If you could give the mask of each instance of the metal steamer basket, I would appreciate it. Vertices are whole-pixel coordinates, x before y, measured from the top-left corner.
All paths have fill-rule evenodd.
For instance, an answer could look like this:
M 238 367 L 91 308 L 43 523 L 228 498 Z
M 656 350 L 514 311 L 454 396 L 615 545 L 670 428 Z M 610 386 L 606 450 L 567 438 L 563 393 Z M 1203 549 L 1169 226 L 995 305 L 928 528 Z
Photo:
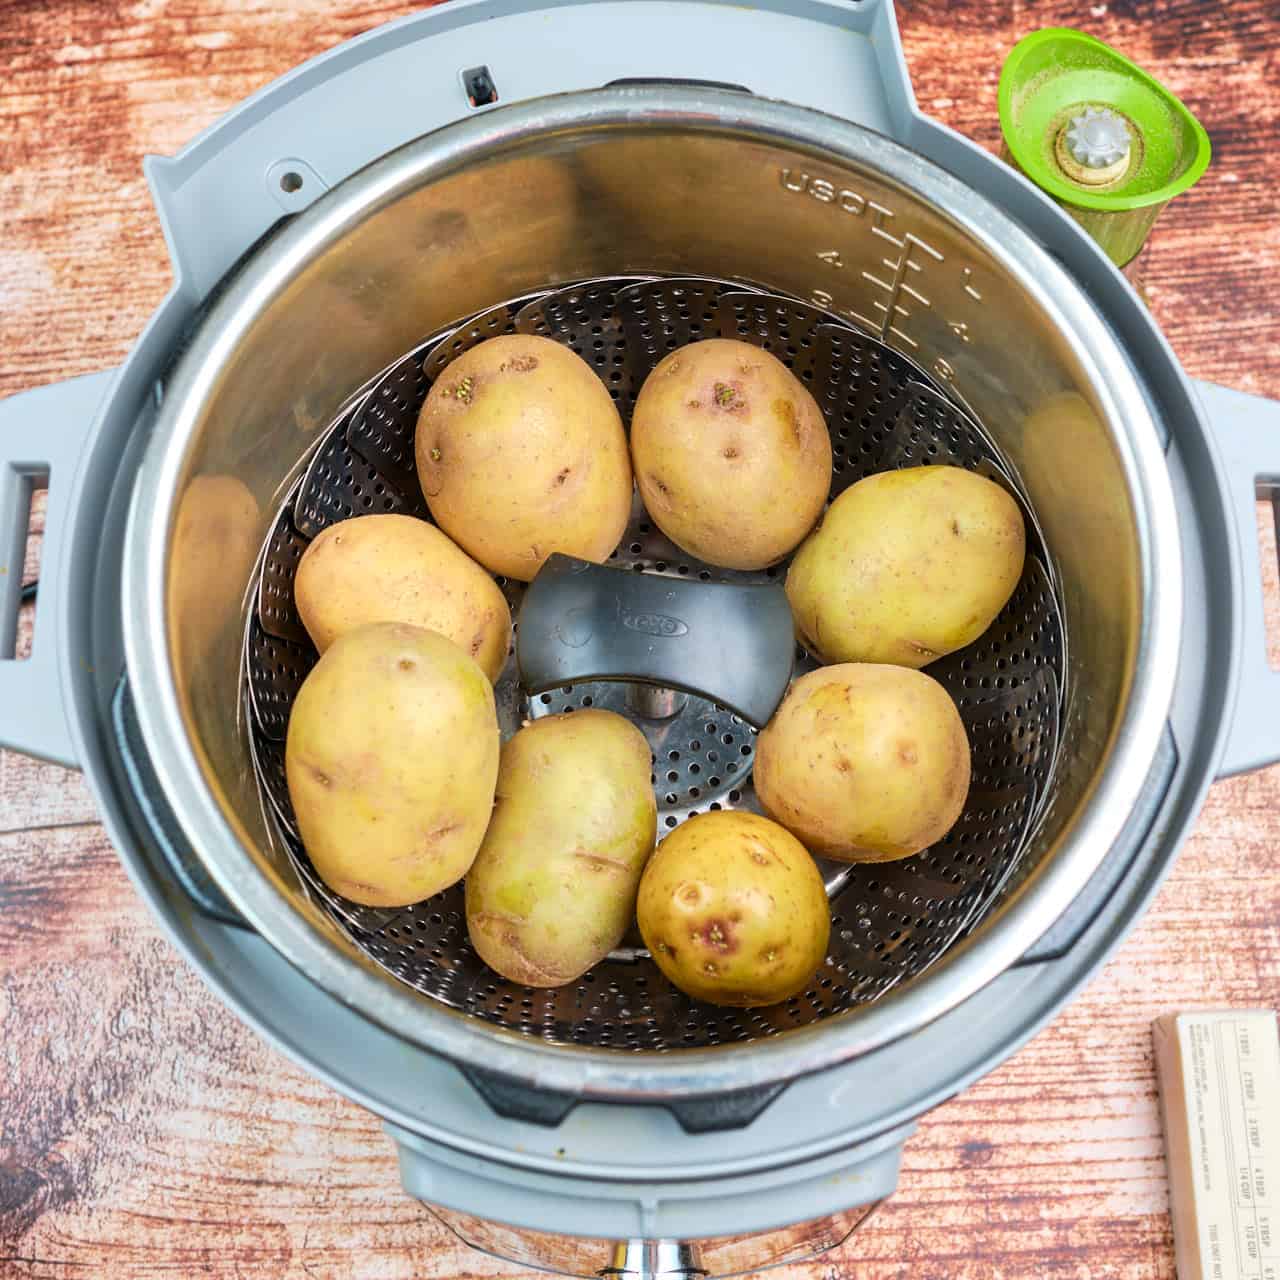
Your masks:
M 828 890 L 836 904 L 835 939 L 826 968 L 801 997 L 761 1010 L 718 1009 L 687 998 L 660 976 L 635 941 L 569 987 L 537 990 L 506 981 L 486 968 L 467 941 L 461 885 L 407 910 L 362 907 L 330 891 L 314 872 L 299 839 L 284 776 L 283 743 L 293 697 L 317 657 L 293 604 L 292 573 L 309 540 L 333 522 L 375 511 L 429 516 L 412 464 L 414 427 L 430 383 L 459 352 L 498 333 L 536 333 L 561 339 L 594 365 L 627 416 L 643 379 L 666 351 L 717 334 L 760 343 L 792 367 L 817 394 L 834 437 L 834 496 L 855 480 L 888 468 L 934 462 L 967 466 L 1018 487 L 985 431 L 914 366 L 882 342 L 801 300 L 703 278 L 595 279 L 497 305 L 408 353 L 338 415 L 274 519 L 250 608 L 244 667 L 245 722 L 257 778 L 272 833 L 309 892 L 350 940 L 395 977 L 450 1007 L 554 1043 L 668 1051 L 743 1041 L 812 1023 L 881 996 L 893 985 L 922 971 L 991 907 L 1014 875 L 1049 799 L 1063 693 L 1064 654 L 1060 613 L 1044 547 L 1034 545 L 1016 593 L 982 642 L 931 667 L 962 709 L 973 750 L 975 777 L 963 817 L 942 843 L 906 863 L 871 866 L 826 865 Z M 767 679 L 768 648 L 753 650 L 754 670 L 717 670 L 680 659 L 702 636 L 667 645 L 658 662 L 684 679 L 682 689 L 627 680 L 625 646 L 571 644 L 546 653 L 571 606 L 553 572 L 539 576 L 534 593 L 517 581 L 499 580 L 518 618 L 517 640 L 496 690 L 504 736 L 531 717 L 595 706 L 630 715 L 648 735 L 662 832 L 696 812 L 757 807 L 751 777 L 754 735 L 791 674 L 818 665 L 794 645 L 789 610 L 755 590 L 709 593 L 703 583 L 780 589 L 785 563 L 756 573 L 726 572 L 691 558 L 655 530 L 637 497 L 632 520 L 605 573 L 591 575 L 592 586 L 620 602 L 654 593 L 653 575 L 676 580 L 679 592 L 660 591 L 656 607 L 695 615 L 668 598 L 709 599 L 705 621 L 719 651 L 722 631 L 763 629 L 769 604 L 785 624 L 784 669 Z M 630 617 L 657 618 L 642 598 L 627 604 Z M 597 677 L 615 665 L 609 679 L 572 680 L 566 664 Z
M 713 3 L 463 1 L 372 32 L 283 78 L 149 174 L 178 281 L 122 369 L 5 401 L 0 531 L 19 547 L 23 489 L 48 472 L 50 503 L 35 655 L 0 665 L 3 740 L 85 770 L 127 869 L 173 938 L 222 998 L 284 1051 L 383 1117 L 400 1148 L 404 1184 L 477 1248 L 571 1273 L 739 1272 L 834 1247 L 891 1187 L 912 1120 L 1012 1052 L 1094 971 L 1153 894 L 1213 777 L 1280 758 L 1277 680 L 1265 667 L 1253 508 L 1280 418 L 1272 404 L 1186 381 L 1140 301 L 1076 224 L 1010 169 L 914 110 L 889 3 L 787 0 L 752 10 Z M 867 472 L 934 461 L 981 469 L 1017 494 L 1032 530 L 1026 572 L 1011 602 L 978 644 L 930 668 L 957 698 L 974 746 L 974 783 L 963 818 L 945 842 L 899 865 L 828 869 L 832 950 L 811 989 L 782 1006 L 744 1013 L 697 1005 L 664 982 L 634 939 L 570 988 L 536 992 L 499 980 L 469 950 L 457 890 L 403 911 L 372 910 L 339 899 L 316 878 L 296 837 L 281 765 L 289 704 L 314 658 L 292 604 L 292 571 L 306 543 L 330 522 L 374 510 L 426 514 L 412 468 L 412 428 L 429 383 L 458 351 L 498 332 L 545 333 L 593 362 L 626 414 L 647 371 L 673 345 L 720 333 L 763 345 L 791 365 L 823 405 L 837 458 L 833 494 Z M 683 668 L 667 681 L 619 665 L 518 682 L 514 659 L 498 687 L 506 732 L 525 717 L 596 704 L 629 713 L 650 737 L 661 831 L 706 808 L 750 807 L 754 723 L 735 698 L 747 672 Z M 689 593 L 778 580 L 695 563 L 662 538 L 639 507 L 605 574 Z

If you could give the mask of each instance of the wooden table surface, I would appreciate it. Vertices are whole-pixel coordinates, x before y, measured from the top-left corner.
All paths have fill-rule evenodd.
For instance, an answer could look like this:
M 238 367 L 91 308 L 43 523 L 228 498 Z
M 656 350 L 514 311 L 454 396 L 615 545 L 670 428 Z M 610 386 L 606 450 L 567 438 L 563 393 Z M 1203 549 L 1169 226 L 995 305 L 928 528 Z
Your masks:
M 513 1269 L 466 1251 L 399 1190 L 393 1153 L 376 1120 L 289 1065 L 222 1008 L 172 951 L 128 886 L 78 775 L 0 752 L 0 1276 L 13 1277 L 409 1278 L 511 1273 Z M 1152 910 L 1090 989 L 1008 1064 L 926 1118 L 907 1148 L 899 1192 L 839 1255 L 787 1277 L 1074 1277 L 1164 1280 L 1174 1274 L 1148 1024 L 1160 1012 L 1199 1005 L 1280 1005 L 1280 771 L 1216 785 L 1195 834 Z M 170 153 L 246 95 L 305 58 L 415 6 L 374 0 L 0 0 L 0 396 L 120 361 L 168 286 L 170 269 L 139 167 L 144 153 Z M 1280 154 L 1280 10 L 1269 0 L 1110 0 L 899 0 L 900 23 L 921 106 L 992 148 L 996 142 L 995 86 L 1001 60 L 1018 36 L 1044 25 L 1078 25 L 1117 45 L 1180 94 L 1210 129 L 1216 154 L 1208 176 L 1166 214 L 1148 251 L 1153 312 L 1191 374 L 1280 397 L 1280 345 L 1273 291 L 1280 287 L 1280 210 L 1271 165 Z

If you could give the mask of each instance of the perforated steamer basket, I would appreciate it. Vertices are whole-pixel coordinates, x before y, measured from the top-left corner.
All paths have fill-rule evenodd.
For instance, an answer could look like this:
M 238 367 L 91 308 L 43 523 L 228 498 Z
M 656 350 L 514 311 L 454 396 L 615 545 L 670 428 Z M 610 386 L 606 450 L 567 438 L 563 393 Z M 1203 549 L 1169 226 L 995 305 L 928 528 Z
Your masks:
M 930 666 L 962 709 L 972 749 L 974 778 L 963 816 L 943 842 L 913 859 L 893 865 L 825 867 L 836 914 L 831 955 L 806 992 L 760 1011 L 716 1008 L 687 998 L 659 975 L 634 937 L 579 981 L 558 989 L 523 988 L 488 970 L 467 941 L 462 884 L 415 907 L 367 908 L 333 893 L 314 873 L 300 839 L 285 779 L 284 742 L 292 700 L 317 657 L 293 603 L 293 573 L 309 540 L 334 522 L 390 511 L 430 518 L 413 466 L 414 428 L 429 386 L 463 350 L 501 333 L 533 333 L 560 339 L 592 363 L 627 418 L 644 379 L 664 353 L 703 338 L 723 335 L 763 346 L 789 365 L 816 395 L 831 429 L 834 459 L 832 497 L 863 476 L 900 466 L 941 464 L 969 467 L 1019 492 L 1022 488 L 981 426 L 937 388 L 928 375 L 868 332 L 799 300 L 702 277 L 623 277 L 591 280 L 499 304 L 420 345 L 395 363 L 337 415 L 274 519 L 258 572 L 247 628 L 243 676 L 246 732 L 270 831 L 283 847 L 306 890 L 354 944 L 396 978 L 451 1008 L 552 1043 L 675 1051 L 748 1040 L 807 1025 L 869 1001 L 923 970 L 992 907 L 1019 868 L 1048 804 L 1064 690 L 1065 657 L 1058 597 L 1030 510 L 1031 548 L 1020 584 L 995 624 L 975 645 Z M 650 692 L 632 681 L 564 678 L 566 661 L 591 677 L 602 674 L 575 635 L 540 680 L 530 650 L 530 629 L 540 626 L 553 645 L 571 604 L 541 577 L 537 616 L 521 607 L 525 584 L 499 579 L 518 620 L 516 642 L 495 691 L 504 736 L 531 718 L 595 706 L 630 716 L 649 737 L 662 834 L 697 812 L 758 807 L 751 779 L 756 728 L 732 691 L 765 673 L 717 670 L 717 659 L 683 673 L 697 693 Z M 728 653 L 721 631 L 764 628 L 765 595 L 779 593 L 787 562 L 756 572 L 726 572 L 692 558 L 657 532 L 637 496 L 630 524 L 608 564 L 623 581 L 593 578 L 625 600 L 635 573 L 670 578 L 691 601 L 709 582 L 747 587 L 740 609 L 712 608 L 697 643 Z M 675 597 L 662 597 L 684 631 L 699 625 Z M 658 636 L 659 662 L 670 661 L 678 636 Z M 793 655 L 797 672 L 817 665 L 801 645 Z M 782 654 L 790 671 L 794 641 Z
M 6 404 L 6 413 L 96 423 L 85 435 L 45 433 L 54 474 L 42 633 L 59 636 L 56 683 L 41 653 L 20 679 L 3 667 L 7 741 L 85 766 L 130 872 L 187 954 L 226 999 L 284 1049 L 389 1120 L 410 1191 L 456 1213 L 526 1226 L 606 1240 L 735 1234 L 864 1206 L 891 1188 L 904 1126 L 1026 1038 L 1100 961 L 1151 894 L 1212 774 L 1275 758 L 1265 717 L 1276 690 L 1240 636 L 1260 637 L 1258 592 L 1239 566 L 1266 438 L 1239 426 L 1241 400 L 1207 391 L 1235 431 L 1224 468 L 1177 368 L 1135 296 L 1067 219 L 996 162 L 913 112 L 888 6 L 872 3 L 745 10 L 710 3 L 672 6 L 685 38 L 675 50 L 656 40 L 650 5 L 453 7 L 374 34 L 279 84 L 151 179 L 178 265 L 178 287 L 119 376 Z M 287 603 L 289 559 L 324 520 L 374 504 L 417 503 L 396 426 L 450 347 L 487 327 L 474 317 L 549 329 L 600 360 L 624 404 L 658 345 L 715 326 L 780 348 L 825 403 L 845 479 L 924 454 L 991 470 L 1025 502 L 1035 552 L 1015 603 L 978 647 L 938 668 L 966 712 L 979 768 L 966 827 L 926 857 L 833 884 L 834 951 L 799 1004 L 740 1018 L 681 1002 L 642 957 L 619 955 L 571 990 L 546 996 L 505 987 L 475 965 L 446 902 L 396 918 L 356 914 L 309 879 L 271 758 L 306 653 Z M 649 730 L 664 824 L 697 807 L 751 802 L 726 765 L 750 763 L 750 733 L 710 699 Z M 391 149 L 464 109 L 423 84 L 423 65 L 464 69 L 485 62 L 510 103 Z M 704 570 L 655 541 L 640 513 L 615 562 L 696 579 Z M 758 95 L 679 83 L 591 87 L 644 72 L 722 80 L 725 65 Z M 706 1269 L 726 1272 L 786 1254 L 712 1252 Z M 533 38 L 597 53 L 529 65 Z M 577 687 L 528 704 L 533 714 L 599 693 Z M 836 116 L 769 99 L 809 100 L 816 75 Z M 594 1253 L 520 1254 L 580 1272 Z M 82 442 L 75 489 L 57 487 Z M 1250 691 L 1228 723 L 1242 666 Z

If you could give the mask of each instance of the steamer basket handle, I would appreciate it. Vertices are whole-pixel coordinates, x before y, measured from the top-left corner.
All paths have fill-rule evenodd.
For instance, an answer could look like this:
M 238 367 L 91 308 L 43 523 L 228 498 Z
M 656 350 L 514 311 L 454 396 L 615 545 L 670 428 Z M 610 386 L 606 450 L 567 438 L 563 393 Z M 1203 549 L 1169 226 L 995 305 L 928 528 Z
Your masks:
M 1226 745 L 1218 770 L 1218 777 L 1230 776 L 1280 762 L 1280 674 L 1268 665 L 1266 623 L 1256 519 L 1257 499 L 1270 498 L 1280 528 L 1280 403 L 1197 380 L 1194 387 L 1205 411 L 1205 419 L 1217 443 L 1228 489 L 1229 509 L 1235 513 L 1244 579 L 1241 590 L 1244 651 L 1241 659 L 1240 680 Z
M 636 574 L 555 553 L 549 557 L 529 587 L 521 606 L 516 641 L 521 684 L 532 694 L 581 681 L 616 681 L 695 694 L 727 707 L 757 729 L 767 723 L 787 690 L 794 664 L 795 632 L 790 607 L 780 584 L 739 584 L 695 581 L 656 574 Z M 656 711 L 661 719 L 663 694 L 658 695 Z
M 57 661 L 57 647 L 67 642 L 62 632 L 63 600 L 60 587 L 64 557 L 62 534 L 75 475 L 86 441 L 116 371 L 112 370 L 42 387 L 0 401 L 0 746 L 71 767 L 78 763 L 63 700 Z M 31 499 L 33 493 L 47 486 L 48 491 L 31 657 L 14 659 Z

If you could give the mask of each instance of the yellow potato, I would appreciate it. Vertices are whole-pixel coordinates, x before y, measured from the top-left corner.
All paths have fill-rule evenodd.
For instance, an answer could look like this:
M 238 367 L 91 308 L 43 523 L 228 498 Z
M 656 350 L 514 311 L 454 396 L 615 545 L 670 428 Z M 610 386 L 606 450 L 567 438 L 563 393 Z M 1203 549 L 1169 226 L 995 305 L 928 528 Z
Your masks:
M 973 642 L 986 630 L 1012 594 L 1022 574 L 1026 532 L 1017 502 L 999 485 L 960 467 L 926 466 L 874 474 L 849 487 L 832 503 L 821 524 L 796 554 L 787 575 L 786 590 L 803 644 L 825 662 L 878 662 L 917 668 Z
M 740 570 L 761 569 L 784 558 L 810 532 L 827 499 L 833 470 L 830 439 L 822 413 L 812 396 L 787 367 L 765 350 L 737 340 L 711 339 L 685 346 L 662 359 L 644 383 L 632 419 L 631 449 L 639 490 L 650 516 L 674 543 L 707 563 Z
M 879 862 L 908 857 L 943 837 L 962 813 L 970 781 L 970 748 L 960 715 L 947 691 L 929 675 L 913 669 L 877 664 L 843 664 L 820 669 L 796 680 L 775 715 L 758 737 L 754 770 L 756 792 L 766 811 L 816 853 L 852 862 Z
M 341 633 L 370 622 L 399 621 L 440 633 L 470 654 L 493 682 L 507 661 L 512 625 L 508 604 L 494 580 L 439 530 L 423 520 L 397 514 L 374 514 L 346 520 L 325 529 L 306 549 L 296 571 L 294 589 L 298 611 L 317 649 L 323 653 Z
M 491 813 L 499 759 L 499 734 L 492 686 L 479 666 L 461 649 L 437 633 L 400 623 L 382 621 L 345 632 L 331 644 L 303 683 L 292 708 L 286 743 L 287 782 L 302 840 L 318 874 L 336 893 L 369 906 L 398 906 L 418 902 L 452 885 L 466 874 L 479 848 Z
M 630 514 L 632 476 L 624 430 L 610 395 L 589 365 L 568 348 L 544 337 L 516 335 L 491 338 L 459 356 L 436 378 L 421 412 L 416 431 L 417 474 L 434 519 L 461 547 L 491 571 L 528 582 L 549 555 L 556 551 L 601 563 L 618 545 Z
M 756 1007 L 780 1002 L 806 989 L 825 956 L 831 922 L 823 880 L 807 850 L 780 825 L 750 812 L 718 811 L 692 817 L 662 841 L 642 876 L 637 906 L 638 922 L 644 941 L 665 977 L 690 996 L 721 1005 Z
M 573 981 L 617 946 L 633 917 L 640 874 L 655 845 L 656 807 L 651 782 L 651 752 L 643 733 L 621 716 L 602 710 L 585 710 L 538 719 L 524 726 L 502 749 L 494 814 L 480 851 L 466 879 L 466 913 L 470 938 L 482 960 L 503 976 L 529 986 L 554 987 Z

